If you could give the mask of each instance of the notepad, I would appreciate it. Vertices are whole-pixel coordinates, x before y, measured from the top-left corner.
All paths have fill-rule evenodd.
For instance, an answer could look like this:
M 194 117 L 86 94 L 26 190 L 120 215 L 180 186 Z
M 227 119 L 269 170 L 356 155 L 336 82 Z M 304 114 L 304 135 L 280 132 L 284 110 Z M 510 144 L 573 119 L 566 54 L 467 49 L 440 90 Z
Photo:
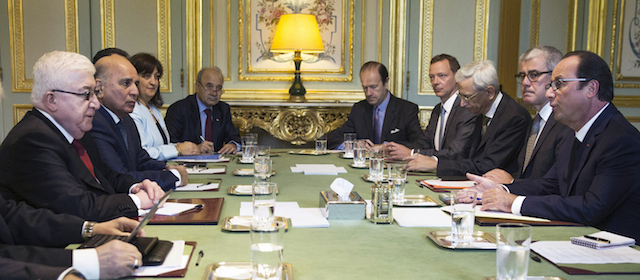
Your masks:
M 595 249 L 604 249 L 630 246 L 635 244 L 635 239 L 604 231 L 603 231 L 589 235 L 590 236 L 603 239 L 610 241 L 610 243 L 608 243 L 587 238 L 583 236 L 577 237 L 571 237 L 571 244 L 579 245 Z

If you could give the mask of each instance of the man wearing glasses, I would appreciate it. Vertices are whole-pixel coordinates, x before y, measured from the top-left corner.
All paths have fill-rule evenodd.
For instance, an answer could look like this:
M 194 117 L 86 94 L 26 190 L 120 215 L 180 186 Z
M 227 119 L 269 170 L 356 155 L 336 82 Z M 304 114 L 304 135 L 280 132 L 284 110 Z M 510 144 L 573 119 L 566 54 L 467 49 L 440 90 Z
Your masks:
M 516 161 L 518 153 L 521 149 L 526 139 L 531 122 L 531 118 L 526 109 L 519 105 L 509 96 L 500 92 L 496 69 L 491 61 L 485 60 L 470 63 L 459 69 L 455 76 L 461 100 L 461 106 L 466 108 L 470 112 L 478 115 L 474 135 L 476 140 L 471 143 L 470 158 L 453 160 L 445 158 L 441 159 L 420 155 L 414 155 L 406 159 L 410 160 L 407 167 L 411 170 L 426 171 L 436 170 L 439 177 L 462 177 L 467 172 L 482 174 L 495 168 L 500 168 L 512 172 L 516 171 L 518 165 Z
M 547 85 L 546 97 L 550 98 L 555 119 L 571 128 L 574 132 L 574 136 L 563 143 L 555 163 L 543 178 L 520 180 L 505 186 L 479 176 L 468 174 L 469 178 L 480 183 L 471 189 L 482 192 L 483 209 L 497 209 L 501 211 L 556 220 L 580 223 L 631 237 L 640 240 L 640 175 L 638 168 L 640 164 L 640 131 L 630 124 L 611 102 L 613 98 L 613 79 L 607 63 L 596 54 L 585 51 L 576 51 L 566 54 L 553 71 L 551 84 Z
M 520 72 L 514 76 L 520 84 L 523 102 L 535 108 L 536 112 L 527 141 L 520 153 L 518 159 L 519 169 L 514 173 L 510 174 L 501 169 L 493 169 L 482 176 L 500 183 L 511 183 L 516 178 L 521 179 L 530 178 L 534 179 L 543 177 L 553 164 L 560 152 L 561 143 L 572 135 L 570 128 L 556 121 L 549 100 L 545 95 L 546 87 L 551 81 L 551 72 L 562 58 L 562 53 L 554 47 L 548 46 L 540 46 L 528 50 L 520 56 Z
M 37 208 L 47 208 L 57 213 L 71 214 L 87 220 L 102 221 L 122 216 L 138 217 L 138 209 L 149 209 L 164 193 L 161 188 L 154 182 L 147 180 L 141 182 L 130 176 L 118 173 L 110 168 L 100 160 L 95 141 L 87 132 L 91 129 L 94 115 L 100 104 L 94 93 L 96 82 L 94 76 L 95 69 L 92 63 L 85 57 L 76 53 L 55 51 L 44 55 L 35 64 L 31 100 L 35 108 L 27 114 L 9 133 L 0 147 L 0 194 L 6 199 L 23 201 Z
M 130 175 L 139 180 L 149 179 L 158 183 L 162 188 L 166 190 L 179 186 L 186 185 L 188 177 L 185 167 L 180 165 L 168 165 L 164 162 L 153 159 L 141 146 L 140 137 L 133 120 L 129 115 L 133 110 L 139 93 L 136 84 L 139 78 L 136 70 L 126 57 L 115 53 L 96 60 L 96 91 L 101 105 L 94 117 L 91 133 L 98 147 L 102 161 L 112 169 L 120 173 Z M 95 57 L 101 56 L 101 50 Z
M 165 119 L 171 142 L 177 142 L 190 141 L 194 143 L 205 143 L 210 145 L 211 152 L 215 151 L 221 154 L 234 154 L 240 150 L 240 135 L 233 124 L 230 111 L 230 107 L 227 103 L 220 101 L 220 97 L 224 92 L 223 88 L 224 78 L 218 67 L 200 69 L 197 75 L 196 88 L 196 93 L 174 103 L 168 108 Z

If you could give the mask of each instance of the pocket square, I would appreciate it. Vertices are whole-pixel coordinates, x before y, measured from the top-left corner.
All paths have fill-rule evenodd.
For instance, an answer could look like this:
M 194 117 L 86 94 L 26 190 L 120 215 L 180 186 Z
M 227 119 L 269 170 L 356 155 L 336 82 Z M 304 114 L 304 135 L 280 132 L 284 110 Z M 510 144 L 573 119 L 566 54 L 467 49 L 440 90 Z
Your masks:
M 394 134 L 400 131 L 400 129 L 398 128 L 396 128 L 392 130 L 391 129 L 390 134 Z

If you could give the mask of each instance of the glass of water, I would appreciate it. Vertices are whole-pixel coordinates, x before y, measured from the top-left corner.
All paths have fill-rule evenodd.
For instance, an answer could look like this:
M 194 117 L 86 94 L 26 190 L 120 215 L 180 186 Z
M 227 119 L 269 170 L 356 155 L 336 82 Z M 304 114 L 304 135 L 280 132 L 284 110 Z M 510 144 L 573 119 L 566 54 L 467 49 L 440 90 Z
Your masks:
M 320 139 L 315 140 L 315 150 L 316 154 L 325 154 L 327 151 L 327 140 L 322 138 Z
M 253 273 L 253 279 L 269 279 L 278 280 L 282 279 L 283 263 L 284 228 L 284 224 L 280 222 L 272 222 L 265 224 L 252 223 L 250 232 L 251 238 L 251 250 Z
M 474 240 L 473 234 L 475 217 L 475 208 L 477 201 L 477 193 L 474 191 L 461 190 L 459 191 L 451 191 L 450 195 L 452 208 L 451 212 L 452 222 L 452 238 L 455 243 L 463 245 L 468 244 Z
M 356 133 L 345 133 L 344 136 L 344 156 L 345 158 L 349 158 L 354 157 L 354 143 L 356 140 Z
M 256 182 L 252 185 L 253 193 L 252 191 L 253 214 L 253 223 L 264 224 L 268 224 L 272 223 L 274 219 L 274 215 L 276 199 L 276 192 L 277 184 L 273 182 Z
M 406 164 L 402 163 L 398 163 L 394 164 L 388 164 L 388 182 L 390 186 L 393 186 L 393 203 L 402 203 L 404 200 L 405 188 L 405 184 L 407 173 Z
M 271 176 L 272 170 L 272 161 L 269 157 L 261 156 L 257 156 L 254 160 L 254 174 L 255 182 L 268 180 Z
M 242 144 L 241 142 L 242 148 L 242 157 L 241 161 L 245 163 L 252 163 L 255 156 L 256 150 L 256 146 L 254 140 L 251 136 L 242 136 L 241 138 Z
M 527 274 L 530 250 L 530 246 L 532 237 L 532 229 L 531 225 L 516 223 L 505 223 L 496 225 L 496 234 L 498 245 L 496 256 L 497 272 L 497 280 L 504 280 L 511 279 L 516 280 L 523 280 L 527 278 Z

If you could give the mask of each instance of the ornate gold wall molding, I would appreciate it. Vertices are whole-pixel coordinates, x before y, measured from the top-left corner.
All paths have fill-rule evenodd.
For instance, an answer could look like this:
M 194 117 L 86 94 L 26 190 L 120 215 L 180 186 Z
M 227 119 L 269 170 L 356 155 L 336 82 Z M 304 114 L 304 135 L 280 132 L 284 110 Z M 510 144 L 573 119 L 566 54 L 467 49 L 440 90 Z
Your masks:
M 569 12 L 567 26 L 567 42 L 566 51 L 567 53 L 576 50 L 577 25 L 578 25 L 577 21 L 578 15 L 578 9 L 579 1 L 575 0 L 569 0 Z
M 587 42 L 587 50 L 595 53 L 604 58 L 604 50 L 606 30 L 607 6 L 607 0 L 590 0 L 589 3 L 588 19 Z
M 342 54 L 342 65 L 339 70 L 318 70 L 304 71 L 304 73 L 320 73 L 324 74 L 339 73 L 346 73 L 348 77 L 312 76 L 306 74 L 302 77 L 303 81 L 321 82 L 349 82 L 353 81 L 353 67 L 348 65 L 353 65 L 354 37 L 354 16 L 355 0 L 344 0 L 343 5 L 344 16 L 342 20 L 343 26 L 348 32 L 349 44 Z M 244 49 L 244 23 L 245 9 L 246 7 L 247 24 L 247 39 L 249 43 L 251 36 L 250 29 L 251 24 L 250 11 L 250 0 L 247 0 L 246 6 L 243 1 L 239 1 L 238 21 L 239 23 L 238 64 L 238 80 L 243 81 L 293 81 L 293 75 L 271 76 L 265 77 L 264 75 L 256 76 L 245 76 L 245 68 L 247 73 L 268 73 L 262 69 L 253 69 L 248 62 L 250 59 L 250 46 L 247 46 L 246 52 Z M 289 70 L 277 71 L 267 71 L 270 73 L 293 73 L 293 69 Z M 345 45 L 345 36 L 343 36 L 341 42 L 343 48 Z M 349 54 L 349 59 L 345 61 L 345 52 Z M 245 64 L 245 52 L 248 56 Z M 348 25 L 346 24 L 348 18 Z M 344 70 L 348 68 L 348 71 Z
M 163 77 L 160 81 L 160 90 L 163 92 L 172 92 L 171 49 L 171 19 L 170 0 L 156 0 L 157 24 L 157 57 L 164 69 Z M 116 47 L 116 25 L 115 0 L 101 0 L 100 4 L 102 48 L 107 48 Z M 187 1 L 188 4 L 193 1 Z
M 486 59 L 487 52 L 486 48 L 488 33 L 489 11 L 489 0 L 476 0 L 475 21 L 474 51 L 474 61 L 482 60 Z
M 429 74 L 430 70 L 430 61 L 432 56 L 433 30 L 433 20 L 434 0 L 426 0 L 421 2 L 420 9 L 421 10 L 420 17 L 420 31 L 419 50 L 421 50 L 421 62 L 418 71 L 418 76 L 420 80 L 419 84 L 418 93 L 419 95 L 424 94 L 434 94 L 432 86 L 430 82 Z
M 540 0 L 532 0 L 531 6 L 530 25 L 530 33 L 529 44 L 530 48 L 532 48 L 538 46 L 539 42 L 539 35 L 540 13 Z
M 11 59 L 12 92 L 31 92 L 33 80 L 26 78 L 25 52 L 24 39 L 24 24 L 22 0 L 8 0 L 9 28 L 9 35 Z M 77 0 L 64 0 L 65 43 L 65 50 L 71 52 L 77 52 L 79 48 L 78 43 L 77 13 Z
M 615 81 L 640 81 L 640 78 L 636 77 L 630 77 L 622 75 L 621 69 L 623 37 L 624 27 L 624 21 L 625 5 L 627 1 L 622 1 L 614 0 L 612 31 L 612 42 L 610 52 L 610 60 L 609 65 L 612 72 L 614 73 Z M 614 83 L 614 87 L 627 88 L 640 88 L 640 84 L 627 82 L 625 83 Z M 615 57 L 616 64 L 614 69 L 614 56 Z M 620 1 L 620 9 L 618 10 L 618 4 Z M 619 10 L 620 13 L 619 18 L 617 14 Z M 640 96 L 636 97 L 640 99 Z M 617 48 L 617 54 L 616 51 L 616 46 Z
M 403 87 L 405 79 L 404 70 L 406 58 L 405 56 L 406 36 L 406 2 L 401 0 L 392 0 L 390 3 L 391 10 L 390 8 L 389 49 L 389 58 L 388 66 L 390 83 L 388 87 L 392 94 L 400 98 L 403 98 Z

